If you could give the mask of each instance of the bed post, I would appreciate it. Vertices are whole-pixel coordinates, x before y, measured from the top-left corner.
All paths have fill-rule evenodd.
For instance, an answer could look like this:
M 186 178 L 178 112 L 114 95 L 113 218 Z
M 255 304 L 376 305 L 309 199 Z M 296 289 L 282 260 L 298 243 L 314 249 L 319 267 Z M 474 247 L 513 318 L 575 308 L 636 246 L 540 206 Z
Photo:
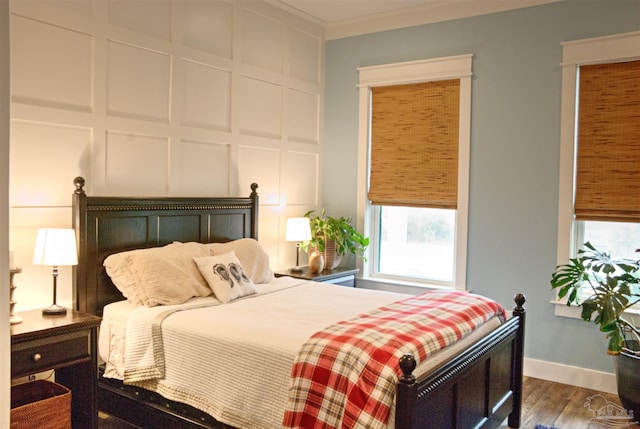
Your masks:
M 516 305 L 513 311 L 513 317 L 519 317 L 517 334 L 513 346 L 512 373 L 512 389 L 514 397 L 514 404 L 513 409 L 508 418 L 508 425 L 512 428 L 519 428 L 521 423 L 522 396 L 523 378 L 524 341 L 525 317 L 525 310 L 523 306 L 526 300 L 524 294 L 517 294 L 514 299 Z
M 86 212 L 87 196 L 83 188 L 86 180 L 82 177 L 76 177 L 73 181 L 76 188 L 72 196 L 72 227 L 75 231 L 77 246 L 78 260 L 78 264 L 72 267 L 72 293 L 74 302 L 73 305 L 74 309 L 83 312 L 87 312 L 87 295 L 86 290 L 80 290 L 87 287 L 86 276 L 87 262 L 85 233 L 86 223 L 86 219 L 80 214 Z
M 415 390 L 416 384 L 416 377 L 412 374 L 417 365 L 417 363 L 413 355 L 409 354 L 404 354 L 399 360 L 399 365 L 403 374 L 399 377 L 399 381 L 397 385 L 395 427 L 397 429 L 406 429 L 412 427 L 412 421 L 414 402 L 417 395 Z
M 258 184 L 252 182 L 251 187 L 252 193 L 251 191 L 250 197 L 252 201 L 251 228 L 251 237 L 258 240 L 258 223 L 259 197 L 257 192 Z

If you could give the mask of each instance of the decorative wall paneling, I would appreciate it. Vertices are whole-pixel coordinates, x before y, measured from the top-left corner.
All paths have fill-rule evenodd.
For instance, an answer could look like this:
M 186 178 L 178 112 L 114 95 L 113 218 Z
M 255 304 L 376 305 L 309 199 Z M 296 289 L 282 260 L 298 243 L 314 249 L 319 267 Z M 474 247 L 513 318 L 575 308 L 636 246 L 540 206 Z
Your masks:
M 11 245 L 23 267 L 22 282 L 40 285 L 19 299 L 24 309 L 47 304 L 51 272 L 29 265 L 36 229 L 43 226 L 70 227 L 70 184 L 75 176 L 85 176 L 91 195 L 163 196 L 245 196 L 251 182 L 258 182 L 261 200 L 260 239 L 271 255 L 273 268 L 289 266 L 296 249 L 284 240 L 285 217 L 300 215 L 320 204 L 321 193 L 319 175 L 322 121 L 324 45 L 322 28 L 261 1 L 138 0 L 22 0 L 10 2 L 11 38 L 11 175 L 10 179 Z M 70 274 L 61 267 L 60 301 L 70 303 Z

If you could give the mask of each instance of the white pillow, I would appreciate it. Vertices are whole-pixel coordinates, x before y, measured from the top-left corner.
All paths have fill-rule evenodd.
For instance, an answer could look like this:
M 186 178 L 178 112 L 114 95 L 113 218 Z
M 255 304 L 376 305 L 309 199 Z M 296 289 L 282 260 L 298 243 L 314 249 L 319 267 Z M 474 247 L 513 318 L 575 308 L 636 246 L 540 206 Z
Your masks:
M 193 258 L 200 272 L 207 282 L 217 299 L 224 303 L 228 302 L 241 297 L 257 293 L 257 289 L 254 283 L 247 275 L 237 256 L 233 251 L 221 255 Z
M 151 306 L 167 304 L 180 304 L 195 296 L 207 296 L 211 294 L 211 290 L 202 276 L 193 261 L 194 257 L 209 255 L 209 249 L 205 245 L 193 242 L 189 243 L 180 243 L 176 242 L 165 246 L 133 250 L 111 255 L 104 260 L 105 269 L 115 285 L 129 301 L 135 304 Z
M 267 283 L 274 279 L 274 275 L 269 264 L 269 256 L 256 239 L 249 238 L 245 238 L 223 243 L 212 243 L 208 244 L 212 255 L 221 255 L 233 251 L 244 268 L 247 275 L 255 284 Z

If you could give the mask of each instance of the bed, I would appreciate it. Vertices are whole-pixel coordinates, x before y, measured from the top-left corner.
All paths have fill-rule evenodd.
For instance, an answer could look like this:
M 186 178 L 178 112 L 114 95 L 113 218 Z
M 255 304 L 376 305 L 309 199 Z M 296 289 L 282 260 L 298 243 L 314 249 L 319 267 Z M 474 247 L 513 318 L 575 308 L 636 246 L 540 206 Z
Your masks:
M 134 250 L 167 246 L 174 242 L 211 244 L 258 238 L 258 185 L 252 183 L 250 196 L 243 198 L 146 198 L 87 196 L 84 190 L 85 180 L 79 177 L 74 180 L 72 221 L 78 240 L 78 263 L 73 272 L 74 307 L 79 311 L 103 316 L 105 306 L 124 301 L 123 293 L 116 288 L 104 268 L 105 259 L 112 255 Z M 481 331 L 465 343 L 460 342 L 454 352 L 426 370 L 416 370 L 417 362 L 412 354 L 404 354 L 397 361 L 399 375 L 395 387 L 391 426 L 398 428 L 497 428 L 507 419 L 510 427 L 520 427 L 524 325 L 524 296 L 517 294 L 511 318 L 495 327 Z M 172 400 L 138 385 L 125 384 L 119 380 L 105 376 L 105 366 L 101 365 L 98 371 L 98 406 L 100 410 L 144 428 L 168 427 L 177 428 L 233 428 L 193 406 Z M 361 293 L 355 289 L 335 286 L 337 293 L 346 294 Z M 236 370 L 239 375 L 253 377 L 238 364 Z M 267 394 L 263 402 L 271 401 Z

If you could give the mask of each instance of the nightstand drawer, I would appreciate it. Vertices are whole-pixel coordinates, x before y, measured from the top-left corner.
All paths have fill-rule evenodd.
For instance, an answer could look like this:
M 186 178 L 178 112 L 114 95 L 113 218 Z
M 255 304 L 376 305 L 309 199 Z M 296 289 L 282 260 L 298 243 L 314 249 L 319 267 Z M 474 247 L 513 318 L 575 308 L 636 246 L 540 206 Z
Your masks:
M 346 275 L 348 276 L 336 277 L 338 278 L 322 281 L 325 283 L 330 283 L 345 286 L 351 287 L 355 287 L 355 276 L 353 275 Z
M 57 336 L 52 338 L 45 338 L 12 345 L 12 373 L 12 377 L 22 376 L 35 373 L 45 369 L 49 369 L 74 363 L 83 360 L 87 360 L 91 358 L 89 347 L 89 337 L 88 333 L 82 332 Z

